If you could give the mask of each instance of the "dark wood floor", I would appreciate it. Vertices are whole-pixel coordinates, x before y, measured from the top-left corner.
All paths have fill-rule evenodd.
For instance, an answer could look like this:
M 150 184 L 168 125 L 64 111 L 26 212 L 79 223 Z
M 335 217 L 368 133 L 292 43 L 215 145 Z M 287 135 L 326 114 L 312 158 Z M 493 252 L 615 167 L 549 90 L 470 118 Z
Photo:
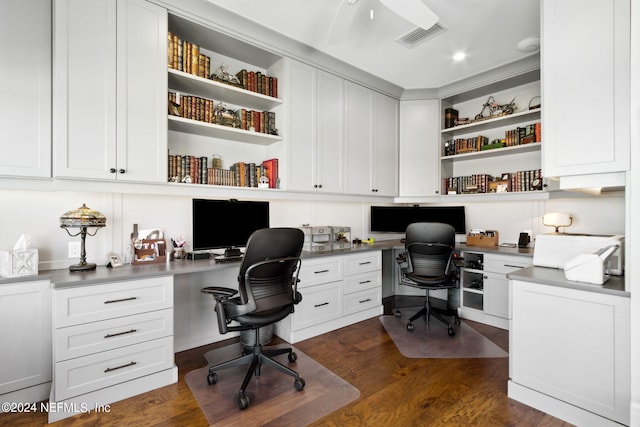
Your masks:
M 508 358 L 486 359 L 408 359 L 401 355 L 377 318 L 373 318 L 296 344 L 297 348 L 356 387 L 360 392 L 360 398 L 314 423 L 314 426 L 543 426 L 553 427 L 570 425 L 553 417 L 507 398 Z M 184 374 L 205 365 L 203 353 L 230 343 L 222 342 L 179 353 L 175 356 L 179 374 L 179 382 L 111 405 L 109 413 L 93 413 L 79 415 L 54 424 L 57 426 L 208 426 L 207 422 L 184 380 Z M 24 414 L 0 414 L 0 426 L 37 426 L 47 424 L 47 415 L 42 413 Z M 502 348 L 508 351 L 508 332 L 481 324 L 465 321 Z M 385 312 L 389 313 L 392 305 L 407 305 L 391 298 L 385 300 Z

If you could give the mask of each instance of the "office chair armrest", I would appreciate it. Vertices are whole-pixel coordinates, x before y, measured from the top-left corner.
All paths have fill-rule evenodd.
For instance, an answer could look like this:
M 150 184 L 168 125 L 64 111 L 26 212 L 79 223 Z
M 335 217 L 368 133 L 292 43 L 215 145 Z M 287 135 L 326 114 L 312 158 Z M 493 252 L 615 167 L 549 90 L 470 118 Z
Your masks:
M 231 288 L 221 287 L 208 287 L 201 289 L 202 294 L 203 293 L 212 295 L 217 301 L 223 301 L 228 299 L 232 297 L 238 293 L 239 291 Z

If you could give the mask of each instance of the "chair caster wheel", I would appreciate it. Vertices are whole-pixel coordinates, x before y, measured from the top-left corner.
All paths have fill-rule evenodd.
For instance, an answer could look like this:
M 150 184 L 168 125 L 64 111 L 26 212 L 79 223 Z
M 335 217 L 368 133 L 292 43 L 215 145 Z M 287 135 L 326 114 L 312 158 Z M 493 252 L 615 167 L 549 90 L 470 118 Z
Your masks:
M 461 323 L 460 319 L 458 318 L 455 319 L 455 324 L 458 325 L 462 324 Z
M 289 362 L 295 362 L 297 359 L 297 354 L 294 352 L 292 352 L 288 354 L 288 358 Z
M 304 389 L 306 383 L 305 382 L 303 378 L 299 378 L 294 381 L 294 386 L 297 391 L 300 391 Z
M 207 375 L 207 383 L 210 385 L 216 384 L 217 382 L 217 374 L 215 373 L 211 373 Z
M 414 325 L 412 323 L 408 323 L 407 326 L 407 330 L 411 332 L 414 330 Z
M 402 314 L 399 310 L 396 310 L 394 314 L 394 315 L 396 318 L 400 318 Z
M 448 330 L 448 335 L 452 337 L 455 335 L 455 330 L 451 327 L 449 327 Z
M 250 404 L 250 400 L 248 396 L 244 394 L 240 394 L 242 395 L 238 395 L 235 399 L 235 402 L 239 409 L 243 410 L 247 408 Z

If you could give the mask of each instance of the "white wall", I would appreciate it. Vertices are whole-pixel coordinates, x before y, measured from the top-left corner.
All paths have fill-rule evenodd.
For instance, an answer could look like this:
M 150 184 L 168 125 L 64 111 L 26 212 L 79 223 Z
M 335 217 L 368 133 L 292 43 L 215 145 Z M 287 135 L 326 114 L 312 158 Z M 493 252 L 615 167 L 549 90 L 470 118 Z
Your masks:
M 129 237 L 135 222 L 142 228 L 163 228 L 167 239 L 181 235 L 191 242 L 191 197 L 122 194 L 111 193 L 25 191 L 0 190 L 2 205 L 0 212 L 0 250 L 12 249 L 22 232 L 32 236 L 32 247 L 39 248 L 40 270 L 64 268 L 78 261 L 67 257 L 68 242 L 79 241 L 78 237 L 70 237 L 59 226 L 59 216 L 84 204 L 101 212 L 107 217 L 107 226 L 92 237 L 86 237 L 87 261 L 105 265 L 107 252 L 114 251 L 124 256 L 129 244 Z M 517 242 L 519 231 L 532 230 L 535 235 L 552 231 L 542 225 L 540 218 L 546 212 L 556 211 L 569 212 L 574 216 L 574 225 L 565 231 L 575 233 L 624 234 L 624 196 L 611 196 L 568 198 L 533 201 L 483 202 L 465 203 L 467 227 L 499 230 L 501 242 Z M 271 226 L 332 225 L 351 226 L 353 237 L 366 238 L 373 237 L 377 240 L 393 239 L 401 236 L 385 234 L 369 235 L 369 203 L 356 202 L 294 201 L 273 200 L 270 204 Z

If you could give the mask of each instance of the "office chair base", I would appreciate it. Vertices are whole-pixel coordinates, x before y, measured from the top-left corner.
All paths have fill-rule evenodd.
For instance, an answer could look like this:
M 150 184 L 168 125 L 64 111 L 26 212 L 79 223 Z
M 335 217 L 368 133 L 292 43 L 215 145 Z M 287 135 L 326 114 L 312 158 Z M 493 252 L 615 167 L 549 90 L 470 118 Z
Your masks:
M 426 323 L 429 323 L 431 315 L 448 327 L 447 328 L 448 335 L 452 337 L 455 336 L 456 331 L 452 323 L 443 316 L 438 310 L 432 307 L 428 301 L 424 307 L 412 316 L 409 320 L 407 324 L 407 330 L 411 333 L 414 329 L 413 321 L 421 317 L 424 318 Z M 456 312 L 455 314 L 451 314 L 454 318 L 454 325 L 460 325 L 460 319 Z M 394 314 L 396 318 L 400 318 L 401 314 L 400 310 L 396 310 Z

